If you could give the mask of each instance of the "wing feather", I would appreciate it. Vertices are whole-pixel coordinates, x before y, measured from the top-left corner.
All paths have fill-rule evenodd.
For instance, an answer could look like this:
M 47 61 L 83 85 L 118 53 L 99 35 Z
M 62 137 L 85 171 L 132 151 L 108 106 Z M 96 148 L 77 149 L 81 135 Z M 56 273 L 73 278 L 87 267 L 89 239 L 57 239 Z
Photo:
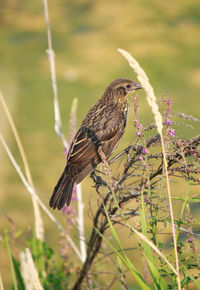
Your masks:
M 98 127 L 95 127 L 95 131 L 90 128 L 81 127 L 77 133 L 70 147 L 67 160 L 67 165 L 66 167 L 68 175 L 72 178 L 74 178 L 76 183 L 78 183 L 95 168 L 97 164 L 101 162 L 101 158 L 98 152 L 99 145 L 101 146 L 107 158 L 110 156 L 113 150 L 117 145 L 119 140 L 123 134 L 125 128 L 125 124 L 118 116 L 116 117 L 120 120 L 116 122 L 113 116 L 108 120 L 107 118 L 107 124 L 105 124 L 105 120 L 102 119 Z

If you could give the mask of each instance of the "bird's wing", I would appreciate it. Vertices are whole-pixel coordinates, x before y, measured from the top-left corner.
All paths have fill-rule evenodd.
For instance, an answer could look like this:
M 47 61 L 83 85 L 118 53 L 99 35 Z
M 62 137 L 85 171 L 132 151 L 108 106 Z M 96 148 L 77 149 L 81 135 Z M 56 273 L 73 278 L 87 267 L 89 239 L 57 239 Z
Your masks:
M 80 128 L 75 137 L 70 147 L 70 148 L 67 160 L 66 170 L 69 176 L 76 179 L 76 183 L 78 183 L 97 166 L 97 164 L 101 162 L 101 158 L 98 152 L 99 146 L 102 146 L 102 150 L 108 158 L 117 144 L 122 135 L 124 131 L 125 124 L 122 122 L 115 122 L 115 125 L 107 124 L 103 130 L 100 125 L 101 129 L 97 130 L 98 129 L 93 130 L 85 127 Z

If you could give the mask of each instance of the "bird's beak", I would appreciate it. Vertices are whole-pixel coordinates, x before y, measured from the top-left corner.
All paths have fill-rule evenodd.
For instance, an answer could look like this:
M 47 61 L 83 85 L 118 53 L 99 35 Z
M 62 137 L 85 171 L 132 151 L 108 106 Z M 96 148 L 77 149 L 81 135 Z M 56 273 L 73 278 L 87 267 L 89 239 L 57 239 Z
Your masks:
M 142 86 L 141 85 L 137 83 L 135 86 L 135 90 L 143 89 L 142 88 Z

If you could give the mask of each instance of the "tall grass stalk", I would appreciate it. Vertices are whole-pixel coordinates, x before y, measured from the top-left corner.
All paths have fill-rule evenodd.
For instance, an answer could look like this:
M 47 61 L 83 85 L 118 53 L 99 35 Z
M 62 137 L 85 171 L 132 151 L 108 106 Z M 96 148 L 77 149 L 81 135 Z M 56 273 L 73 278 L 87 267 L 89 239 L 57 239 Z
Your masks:
M 44 289 L 40 282 L 38 272 L 36 268 L 30 251 L 29 248 L 26 248 L 25 251 L 20 253 L 21 267 L 21 271 L 23 279 L 26 289 L 33 290 L 42 290 Z
M 49 60 L 51 76 L 53 92 L 54 100 L 55 125 L 55 130 L 57 134 L 61 139 L 63 144 L 66 149 L 69 149 L 69 145 L 67 141 L 64 136 L 62 126 L 59 107 L 58 97 L 58 93 L 56 79 L 56 78 L 55 55 L 52 44 L 52 40 L 49 17 L 48 6 L 47 0 L 43 0 L 44 6 L 44 16 L 46 24 L 47 34 L 48 44 L 48 48 L 47 52 L 49 56 Z M 84 232 L 84 207 L 82 201 L 82 194 L 81 185 L 79 185 L 78 188 L 78 193 L 77 197 L 78 205 L 78 219 L 80 243 L 81 255 L 81 261 L 84 262 L 86 258 L 86 252 Z
M 146 92 L 147 98 L 148 103 L 152 110 L 155 120 L 157 127 L 157 129 L 161 137 L 161 144 L 163 153 L 164 169 L 166 180 L 167 189 L 169 202 L 170 211 L 172 226 L 173 239 L 174 245 L 174 249 L 176 265 L 177 277 L 177 281 L 178 289 L 180 290 L 181 288 L 180 276 L 179 271 L 179 264 L 177 246 L 176 235 L 176 231 L 174 222 L 174 218 L 172 202 L 170 189 L 168 173 L 167 166 L 166 152 L 164 142 L 162 131 L 163 127 L 162 117 L 159 111 L 159 110 L 158 106 L 156 102 L 156 98 L 154 92 L 153 87 L 150 85 L 149 80 L 146 74 L 137 61 L 126 51 L 122 49 L 118 49 L 119 52 L 123 55 L 135 72 L 139 81 Z
M 77 192 L 78 210 L 78 214 L 77 218 L 79 233 L 80 244 L 81 258 L 82 263 L 84 263 L 86 259 L 86 247 L 85 240 L 84 223 L 84 203 L 82 201 L 82 193 L 81 184 L 78 184 L 77 187 Z
M 10 264 L 11 268 L 11 273 L 12 277 L 13 285 L 14 290 L 18 290 L 17 284 L 16 273 L 15 275 L 15 270 L 13 262 L 11 250 L 9 244 L 8 237 L 6 234 L 5 239 L 6 245 L 9 257 Z
M 49 58 L 50 70 L 51 74 L 52 86 L 54 99 L 54 103 L 55 123 L 55 130 L 58 135 L 61 139 L 66 149 L 67 147 L 68 149 L 68 143 L 64 136 L 62 129 L 62 124 L 60 114 L 58 98 L 58 92 L 56 78 L 55 58 L 55 56 L 52 44 L 52 38 L 51 34 L 49 17 L 48 6 L 47 0 L 43 0 L 44 6 L 44 15 L 46 24 L 47 32 L 48 47 L 47 51 Z
M 86 247 L 85 240 L 84 221 L 84 204 L 82 198 L 82 193 L 81 184 L 77 184 L 79 185 L 76 185 L 77 205 L 78 209 L 77 218 L 76 218 L 78 226 L 79 234 L 79 238 L 81 257 L 82 263 L 84 263 L 86 258 Z M 76 133 L 76 120 L 77 120 L 76 116 L 77 112 L 78 100 L 77 98 L 74 98 L 72 103 L 70 112 L 69 129 L 69 141 L 71 142 L 74 137 Z
M 25 186 L 30 194 L 34 196 L 40 206 L 47 215 L 57 226 L 60 230 L 64 232 L 64 230 L 63 228 L 55 218 L 49 210 L 43 203 L 38 196 L 35 191 L 31 186 L 26 179 L 17 163 L 14 158 L 4 139 L 2 135 L 0 133 L 0 139 L 7 153 L 7 154 L 11 161 L 13 165 L 20 177 Z M 81 255 L 78 249 L 69 235 L 66 235 L 66 238 L 76 253 L 82 262 L 82 260 Z
M 4 289 L 2 278 L 0 274 L 0 276 L 0 290 L 4 290 Z
M 29 166 L 27 159 L 22 143 L 15 125 L 12 117 L 9 110 L 4 97 L 1 91 L 0 92 L 0 100 L 8 120 L 12 130 L 18 147 L 24 166 L 25 172 L 28 182 L 31 186 L 33 189 L 34 187 L 33 182 Z M 38 204 L 36 200 L 34 195 L 31 196 L 33 205 L 35 220 L 35 222 L 36 234 L 37 238 L 43 241 L 44 239 L 44 229 L 43 222 Z

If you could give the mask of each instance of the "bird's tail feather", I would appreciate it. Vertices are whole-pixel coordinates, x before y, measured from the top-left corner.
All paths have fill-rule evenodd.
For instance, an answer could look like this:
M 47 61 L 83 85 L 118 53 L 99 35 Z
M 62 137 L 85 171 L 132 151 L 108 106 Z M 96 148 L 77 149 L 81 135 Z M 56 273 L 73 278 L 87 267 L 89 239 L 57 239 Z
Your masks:
M 73 179 L 66 175 L 67 174 L 63 172 L 63 173 L 58 181 L 57 185 L 55 187 L 49 203 L 49 206 L 53 208 L 53 209 L 58 208 L 59 210 L 63 208 L 65 204 L 66 203 L 68 207 L 71 201 L 74 183 L 74 179 Z

